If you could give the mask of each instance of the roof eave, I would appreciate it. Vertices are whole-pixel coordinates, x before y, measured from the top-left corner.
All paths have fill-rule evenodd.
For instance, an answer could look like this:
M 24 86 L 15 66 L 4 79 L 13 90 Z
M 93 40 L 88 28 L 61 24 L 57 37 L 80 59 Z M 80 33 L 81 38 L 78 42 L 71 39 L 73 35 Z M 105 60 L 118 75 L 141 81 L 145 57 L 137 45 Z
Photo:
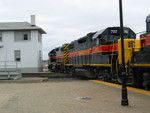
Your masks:
M 38 30 L 40 33 L 45 34 L 47 33 L 41 28 L 33 28 L 35 29 L 31 28 L 21 28 L 23 29 L 17 28 L 19 29 L 0 29 L 0 31 L 15 31 L 28 30 Z

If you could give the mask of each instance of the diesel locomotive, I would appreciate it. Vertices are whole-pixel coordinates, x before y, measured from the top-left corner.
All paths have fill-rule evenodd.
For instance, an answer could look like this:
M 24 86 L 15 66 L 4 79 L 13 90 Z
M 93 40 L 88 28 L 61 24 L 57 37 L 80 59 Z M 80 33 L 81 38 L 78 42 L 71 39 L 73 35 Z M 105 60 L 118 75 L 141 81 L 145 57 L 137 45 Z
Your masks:
M 89 78 L 94 78 L 105 81 L 113 82 L 121 82 L 121 76 L 122 65 L 121 42 L 120 31 L 120 27 L 109 27 L 102 30 L 94 32 L 89 33 L 85 36 L 64 45 L 60 47 L 58 47 L 50 51 L 48 55 L 49 57 L 49 64 L 48 68 L 53 71 L 56 71 L 68 73 L 72 75 L 88 77 Z M 147 89 L 150 85 L 150 14 L 146 19 L 146 33 L 141 35 L 140 34 L 140 39 L 136 39 L 136 35 L 130 28 L 126 27 L 123 28 L 124 41 L 125 63 L 125 72 L 127 76 L 127 82 L 135 86 L 143 86 Z

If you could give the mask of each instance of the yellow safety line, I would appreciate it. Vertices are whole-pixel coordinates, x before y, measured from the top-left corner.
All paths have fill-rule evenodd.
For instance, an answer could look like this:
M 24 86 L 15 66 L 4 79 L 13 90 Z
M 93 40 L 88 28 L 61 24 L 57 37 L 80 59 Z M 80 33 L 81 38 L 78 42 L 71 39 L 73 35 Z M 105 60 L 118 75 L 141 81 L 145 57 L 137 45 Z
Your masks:
M 68 65 L 82 65 L 95 66 L 111 66 L 111 64 L 65 64 Z
M 150 64 L 132 64 L 132 66 L 150 66 Z
M 147 95 L 150 95 L 150 91 L 148 91 L 140 89 L 129 87 L 127 87 L 128 90 L 139 93 Z M 103 84 L 110 86 L 117 87 L 117 88 L 121 88 L 123 86 L 116 84 L 110 83 L 102 81 L 96 80 L 92 80 L 90 81 L 95 82 Z

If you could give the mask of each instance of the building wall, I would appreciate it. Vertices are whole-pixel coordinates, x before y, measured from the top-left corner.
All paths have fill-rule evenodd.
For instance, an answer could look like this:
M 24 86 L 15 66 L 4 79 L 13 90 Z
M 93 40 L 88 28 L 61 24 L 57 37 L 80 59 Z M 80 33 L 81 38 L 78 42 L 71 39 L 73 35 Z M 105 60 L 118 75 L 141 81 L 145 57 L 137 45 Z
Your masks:
M 21 61 L 20 61 L 17 63 L 19 68 L 21 69 L 22 73 L 28 73 L 41 71 L 42 62 L 42 58 L 40 54 L 41 53 L 42 55 L 42 42 L 39 41 L 39 37 L 37 36 L 41 36 L 37 30 L 33 30 L 31 31 L 20 31 L 15 32 L 13 31 L 3 31 L 2 34 L 2 42 L 0 42 L 0 45 L 4 45 L 2 46 L 4 47 L 0 48 L 0 61 L 15 61 L 15 57 L 14 52 L 16 50 L 20 50 L 21 52 Z M 30 37 L 30 39 L 28 40 L 19 40 L 17 39 L 22 38 L 21 35 L 21 34 L 25 34 L 23 33 L 28 33 Z

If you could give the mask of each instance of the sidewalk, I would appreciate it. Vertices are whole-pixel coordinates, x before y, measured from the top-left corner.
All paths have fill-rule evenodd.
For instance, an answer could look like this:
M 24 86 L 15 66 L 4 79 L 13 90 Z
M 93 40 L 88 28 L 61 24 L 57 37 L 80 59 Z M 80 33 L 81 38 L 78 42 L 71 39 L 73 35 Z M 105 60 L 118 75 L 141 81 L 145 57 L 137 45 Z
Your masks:
M 91 81 L 83 80 L 76 80 L 72 81 L 60 81 L 31 83 L 26 84 L 26 83 L 17 84 L 15 83 L 4 83 L 6 84 L 1 83 L 0 86 L 0 113 L 149 113 L 150 111 L 150 96 L 129 91 L 128 93 L 129 95 L 129 106 L 121 106 L 121 89 L 97 83 Z

